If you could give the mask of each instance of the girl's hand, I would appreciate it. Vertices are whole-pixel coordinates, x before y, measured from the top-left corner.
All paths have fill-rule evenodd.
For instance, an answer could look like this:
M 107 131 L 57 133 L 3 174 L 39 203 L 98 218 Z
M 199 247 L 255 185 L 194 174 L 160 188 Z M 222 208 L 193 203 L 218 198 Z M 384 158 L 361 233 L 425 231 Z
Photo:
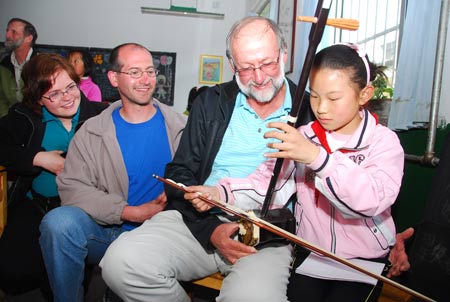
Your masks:
M 190 186 L 185 189 L 190 192 L 183 195 L 185 199 L 191 202 L 195 209 L 199 212 L 204 212 L 209 210 L 214 207 L 198 198 L 201 194 L 202 195 L 207 198 L 217 200 L 219 197 L 219 193 L 217 188 L 212 186 Z
M 301 163 L 308 164 L 314 161 L 318 155 L 320 150 L 318 146 L 315 145 L 306 139 L 304 137 L 297 129 L 285 123 L 279 122 L 272 122 L 267 125 L 270 128 L 274 128 L 278 130 L 269 131 L 264 134 L 264 138 L 274 138 L 280 140 L 281 142 L 268 143 L 268 147 L 279 151 L 263 154 L 269 158 L 285 158 L 294 160 Z

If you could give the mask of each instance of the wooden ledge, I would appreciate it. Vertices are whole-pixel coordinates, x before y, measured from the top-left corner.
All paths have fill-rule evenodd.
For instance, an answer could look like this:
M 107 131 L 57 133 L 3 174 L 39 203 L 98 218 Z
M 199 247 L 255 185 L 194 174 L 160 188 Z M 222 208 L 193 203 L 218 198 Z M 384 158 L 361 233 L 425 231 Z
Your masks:
M 224 277 L 220 272 L 216 272 L 218 273 L 215 273 L 202 279 L 197 279 L 199 280 L 192 281 L 192 283 L 209 288 L 217 290 L 220 290 Z

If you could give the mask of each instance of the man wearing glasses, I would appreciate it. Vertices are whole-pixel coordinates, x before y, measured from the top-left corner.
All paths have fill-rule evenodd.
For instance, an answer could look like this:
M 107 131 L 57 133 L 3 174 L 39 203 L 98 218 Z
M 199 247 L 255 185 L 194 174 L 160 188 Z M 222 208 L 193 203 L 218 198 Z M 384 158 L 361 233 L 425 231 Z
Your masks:
M 167 200 L 162 184 L 152 177 L 154 173 L 159 174 L 163 173 L 166 165 L 171 159 L 178 145 L 185 122 L 185 117 L 152 97 L 155 88 L 157 71 L 154 66 L 150 52 L 142 46 L 134 43 L 127 43 L 119 46 L 112 50 L 108 74 L 111 85 L 117 87 L 121 100 L 113 103 L 100 115 L 88 121 L 78 131 L 69 147 L 64 169 L 57 179 L 58 188 L 63 206 L 48 213 L 42 221 L 40 243 L 55 302 L 83 301 L 83 284 L 85 264 L 98 264 L 108 246 L 122 233 L 131 230 L 164 209 Z M 61 93 L 69 93 L 70 86 Z
M 137 229 L 122 236 L 109 247 L 101 263 L 103 279 L 125 301 L 156 301 L 160 302 L 179 301 L 187 302 L 191 300 L 178 281 L 189 281 L 207 276 L 219 270 L 226 275 L 217 302 L 255 301 L 262 302 L 286 301 L 286 291 L 288 282 L 291 253 L 289 246 L 268 247 L 258 250 L 232 239 L 238 230 L 238 224 L 224 221 L 224 215 L 216 213 L 198 213 L 184 197 L 182 192 L 166 187 L 169 206 L 172 210 L 163 211 Z M 289 113 L 296 88 L 294 84 L 285 78 L 284 67 L 287 57 L 287 47 L 280 29 L 273 21 L 260 17 L 248 17 L 235 24 L 227 37 L 227 55 L 235 76 L 234 80 L 208 89 L 199 96 L 194 103 L 178 150 L 172 162 L 167 165 L 165 177 L 186 185 L 215 185 L 219 179 L 226 176 L 243 177 L 254 171 L 265 159 L 263 154 L 270 151 L 263 136 L 268 122 L 277 121 Z M 301 118 L 305 124 L 312 116 L 307 99 L 303 104 Z

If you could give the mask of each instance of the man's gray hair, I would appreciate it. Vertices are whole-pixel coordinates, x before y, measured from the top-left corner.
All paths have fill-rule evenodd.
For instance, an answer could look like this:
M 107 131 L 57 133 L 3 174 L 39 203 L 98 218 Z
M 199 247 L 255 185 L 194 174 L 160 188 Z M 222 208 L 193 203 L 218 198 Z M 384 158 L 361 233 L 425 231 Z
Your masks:
M 264 17 L 258 16 L 250 16 L 242 19 L 236 22 L 231 28 L 227 36 L 226 41 L 226 56 L 230 61 L 234 62 L 233 57 L 232 49 L 231 48 L 231 44 L 233 40 L 238 34 L 242 28 L 251 23 L 258 20 L 261 20 L 265 21 L 267 25 L 267 29 L 271 29 L 274 33 L 276 35 L 279 49 L 283 51 L 287 51 L 287 44 L 282 31 L 278 25 L 272 20 Z

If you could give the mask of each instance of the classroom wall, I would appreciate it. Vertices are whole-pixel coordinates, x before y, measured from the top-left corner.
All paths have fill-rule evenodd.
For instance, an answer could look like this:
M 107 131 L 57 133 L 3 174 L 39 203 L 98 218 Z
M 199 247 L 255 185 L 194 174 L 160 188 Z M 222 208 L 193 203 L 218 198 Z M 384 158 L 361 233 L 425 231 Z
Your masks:
M 220 0 L 220 6 L 225 16 L 224 20 L 176 16 L 167 16 L 152 14 L 141 14 L 141 6 L 148 6 L 155 1 L 137 0 L 80 0 L 76 1 L 62 0 L 13 0 L 0 0 L 0 41 L 4 41 L 4 35 L 8 20 L 13 17 L 23 18 L 34 24 L 38 32 L 38 44 L 110 48 L 125 42 L 136 42 L 142 44 L 151 50 L 177 53 L 176 66 L 174 109 L 182 113 L 186 106 L 188 93 L 191 88 L 198 85 L 199 59 L 201 54 L 225 56 L 225 39 L 229 29 L 235 21 L 245 16 L 248 6 L 254 1 L 230 0 Z M 223 81 L 227 81 L 233 77 L 231 71 L 225 59 L 223 71 Z
M 141 7 L 160 5 L 167 3 L 184 3 L 197 1 L 153 0 L 80 0 L 76 1 L 62 0 L 13 0 L 0 0 L 0 41 L 4 41 L 4 35 L 8 20 L 13 17 L 23 18 L 34 24 L 38 32 L 38 44 L 103 48 L 112 48 L 122 43 L 129 42 L 136 42 L 142 44 L 151 50 L 165 52 L 176 52 L 175 88 L 174 97 L 174 109 L 179 112 L 185 112 L 189 90 L 194 86 L 205 85 L 199 83 L 199 75 L 200 55 L 204 54 L 224 56 L 224 63 L 222 81 L 229 81 L 233 76 L 225 56 L 225 40 L 228 32 L 234 22 L 248 15 L 250 10 L 259 0 L 196 0 L 203 4 L 219 7 L 224 16 L 224 20 L 218 20 L 206 18 L 174 16 L 141 13 Z M 294 66 L 294 72 L 287 76 L 297 82 L 301 69 Z M 303 58 L 294 60 L 294 65 L 303 64 Z M 299 11 L 303 0 L 297 0 L 297 13 Z M 302 26 L 296 23 L 297 27 Z
M 122 43 L 131 41 L 141 43 L 153 51 L 177 52 L 174 109 L 180 112 L 184 111 L 186 105 L 188 92 L 192 86 L 198 85 L 199 61 L 200 54 L 208 54 L 225 56 L 225 37 L 232 24 L 237 20 L 245 16 L 249 10 L 257 0 L 215 0 L 219 5 L 225 16 L 224 20 L 217 20 L 202 18 L 167 16 L 151 14 L 142 14 L 140 8 L 157 3 L 167 2 L 168 0 L 87 0 L 70 1 L 66 0 L 41 0 L 37 1 L 29 0 L 0 0 L 0 41 L 3 41 L 7 21 L 12 17 L 20 17 L 28 20 L 34 24 L 38 31 L 39 37 L 37 43 L 42 44 L 110 48 Z M 449 80 L 450 51 L 446 51 L 443 70 L 443 82 L 440 100 L 440 112 L 441 120 L 450 121 L 450 92 L 445 85 Z M 297 48 L 295 59 L 296 66 L 294 74 L 288 76 L 296 82 L 298 79 L 303 59 L 299 57 Z M 232 72 L 225 61 L 223 72 L 223 82 L 232 78 Z M 300 9 L 302 0 L 297 0 L 297 15 L 301 14 Z M 296 35 L 300 34 L 300 26 L 297 22 Z M 448 37 L 446 50 L 450 49 Z

